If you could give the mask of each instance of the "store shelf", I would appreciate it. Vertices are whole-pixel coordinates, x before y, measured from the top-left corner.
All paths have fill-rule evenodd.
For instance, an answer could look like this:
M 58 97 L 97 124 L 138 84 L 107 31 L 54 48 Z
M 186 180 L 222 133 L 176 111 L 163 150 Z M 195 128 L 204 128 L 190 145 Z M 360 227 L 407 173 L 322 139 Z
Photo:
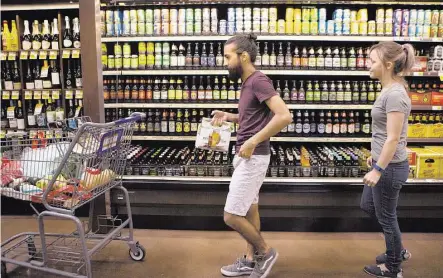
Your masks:
M 228 74 L 227 70 L 220 69 L 208 70 L 204 70 L 185 69 L 181 70 L 139 70 L 103 71 L 103 76 L 128 75 L 192 75 L 226 75 Z M 329 70 L 331 71 L 323 70 L 270 70 L 262 69 L 261 72 L 268 75 L 287 75 L 310 76 L 369 76 L 369 71 L 339 71 Z
M 231 177 L 200 177 L 178 176 L 149 176 L 133 175 L 129 176 L 125 175 L 121 177 L 124 180 L 150 180 L 155 181 L 160 180 L 166 181 L 189 182 L 230 182 Z M 304 178 L 300 177 L 294 178 L 274 178 L 266 177 L 264 183 L 295 183 L 293 184 L 301 183 L 332 183 L 355 184 L 362 184 L 362 178 Z M 408 179 L 406 183 L 443 183 L 443 179 Z
M 443 143 L 443 138 L 407 138 L 407 142 L 410 143 Z
M 238 103 L 108 103 L 104 104 L 104 108 L 155 108 L 159 109 L 172 108 L 215 108 L 234 109 L 238 108 Z M 356 110 L 360 109 L 362 110 L 371 109 L 373 105 L 349 105 L 345 104 L 337 105 L 311 104 L 287 104 L 288 109 L 305 109 L 320 110 L 325 109 Z
M 413 73 L 412 73 L 408 76 L 421 77 L 432 77 L 443 76 L 443 72 L 415 72 Z
M 271 140 L 273 142 L 317 142 L 330 143 L 334 142 L 353 143 L 359 143 L 370 142 L 371 138 L 367 138 L 341 137 L 334 138 L 326 137 L 272 137 Z M 136 140 L 157 141 L 195 141 L 197 136 L 133 136 L 131 140 L 138 141 Z M 236 141 L 236 137 L 231 137 L 231 141 Z
M 2 5 L 1 8 L 2 12 L 5 11 L 20 11 L 33 10 L 31 11 L 38 10 L 51 10 L 72 9 L 79 9 L 79 3 L 72 3 L 74 1 L 70 1 L 71 3 L 56 3 L 34 4 L 30 4 L 8 5 Z
M 373 36 L 340 36 L 328 35 L 320 36 L 275 34 L 276 35 L 258 35 L 258 40 L 263 41 L 334 41 L 365 42 L 389 41 L 434 42 L 443 42 L 443 38 L 430 38 L 408 37 Z M 164 36 L 152 36 L 110 37 L 103 37 L 101 41 L 104 42 L 129 42 L 152 41 L 167 41 L 172 42 L 195 41 L 226 41 L 233 35 L 166 35 Z
M 443 106 L 439 106 L 423 105 L 413 105 L 412 108 L 412 110 L 421 111 L 441 111 L 443 110 Z

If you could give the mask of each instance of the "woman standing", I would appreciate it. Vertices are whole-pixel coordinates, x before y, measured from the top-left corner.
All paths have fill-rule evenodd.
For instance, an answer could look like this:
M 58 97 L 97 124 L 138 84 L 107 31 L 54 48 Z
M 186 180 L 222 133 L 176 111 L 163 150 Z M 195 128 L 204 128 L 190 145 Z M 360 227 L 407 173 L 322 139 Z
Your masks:
M 406 142 L 408 119 L 411 109 L 411 102 L 407 92 L 407 83 L 403 76 L 409 72 L 414 64 L 414 48 L 409 44 L 400 45 L 394 42 L 381 42 L 370 49 L 370 60 L 372 64 L 370 70 L 370 78 L 379 80 L 383 88 L 380 96 L 376 99 L 371 113 L 372 123 L 371 156 L 366 163 L 373 169 L 364 176 L 364 188 L 361 201 L 361 208 L 370 215 L 377 219 L 383 230 L 386 246 L 386 253 L 378 256 L 375 265 L 369 265 L 364 268 L 365 273 L 378 277 L 391 277 L 398 278 L 402 277 L 401 263 L 410 257 L 410 253 L 403 248 L 396 210 L 400 190 L 408 178 L 409 168 L 406 146 Z

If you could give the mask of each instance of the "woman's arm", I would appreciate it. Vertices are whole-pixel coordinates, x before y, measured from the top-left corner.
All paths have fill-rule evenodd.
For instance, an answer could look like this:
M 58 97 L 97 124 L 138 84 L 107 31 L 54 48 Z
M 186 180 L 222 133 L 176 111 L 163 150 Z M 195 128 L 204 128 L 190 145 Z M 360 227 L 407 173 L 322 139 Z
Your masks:
M 376 164 L 384 170 L 388 165 L 392 159 L 396 151 L 397 145 L 399 143 L 400 137 L 403 127 L 405 116 L 404 112 L 391 112 L 387 114 L 387 124 L 386 128 L 387 132 L 387 139 L 383 146 L 382 151 Z

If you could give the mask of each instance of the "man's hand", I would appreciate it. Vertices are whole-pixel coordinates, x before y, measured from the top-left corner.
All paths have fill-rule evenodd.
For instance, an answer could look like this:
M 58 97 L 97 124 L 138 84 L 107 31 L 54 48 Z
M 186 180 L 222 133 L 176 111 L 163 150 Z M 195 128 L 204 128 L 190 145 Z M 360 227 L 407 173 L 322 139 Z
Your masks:
M 372 156 L 370 156 L 368 157 L 366 163 L 367 161 L 367 166 L 370 167 L 372 167 Z
M 221 126 L 223 122 L 224 122 L 228 121 L 228 117 L 227 113 L 222 111 L 216 110 L 214 112 L 213 110 L 211 114 L 213 117 L 211 123 L 214 126 Z
M 381 173 L 374 169 L 365 175 L 365 176 L 363 180 L 364 184 L 365 184 L 371 187 L 375 187 L 379 180 L 381 176 Z
M 250 139 L 249 139 L 241 146 L 238 156 L 246 159 L 250 159 L 256 147 L 256 144 Z

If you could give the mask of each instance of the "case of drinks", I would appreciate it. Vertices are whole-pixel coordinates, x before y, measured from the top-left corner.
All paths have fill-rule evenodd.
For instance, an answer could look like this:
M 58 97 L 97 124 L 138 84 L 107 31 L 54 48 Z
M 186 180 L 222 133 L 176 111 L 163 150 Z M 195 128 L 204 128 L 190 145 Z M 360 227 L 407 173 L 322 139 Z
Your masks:
M 195 147 L 201 149 L 218 151 L 222 152 L 226 152 L 229 150 L 229 146 L 231 137 L 231 123 L 225 122 L 220 126 L 216 126 L 212 125 L 210 118 L 203 118 L 200 126 L 198 130 L 196 140 Z

